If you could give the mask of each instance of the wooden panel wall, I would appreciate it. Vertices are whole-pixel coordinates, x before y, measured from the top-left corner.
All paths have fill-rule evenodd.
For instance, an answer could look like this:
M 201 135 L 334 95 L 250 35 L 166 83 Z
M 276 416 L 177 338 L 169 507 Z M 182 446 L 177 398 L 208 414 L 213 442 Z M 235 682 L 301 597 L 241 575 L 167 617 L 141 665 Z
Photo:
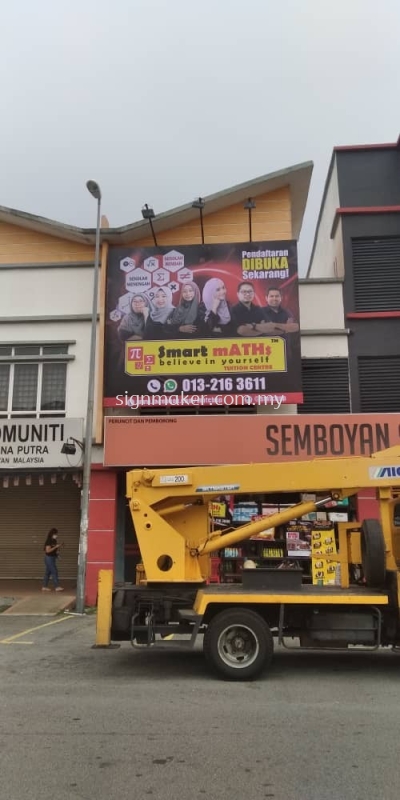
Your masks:
M 286 239 L 292 238 L 290 187 L 283 188 L 263 195 L 256 198 L 256 207 L 252 212 L 252 241 L 263 240 Z M 248 241 L 249 237 L 248 212 L 243 207 L 244 203 L 239 203 L 212 214 L 203 216 L 205 243 L 215 243 Z M 185 245 L 201 243 L 201 234 L 199 221 L 195 221 L 157 234 L 157 217 L 154 222 L 158 245 Z M 144 246 L 153 246 L 153 240 L 151 235 L 134 243 Z
M 54 263 L 89 261 L 94 261 L 94 246 L 74 242 L 40 233 L 18 226 L 0 222 L 0 264 L 37 263 Z

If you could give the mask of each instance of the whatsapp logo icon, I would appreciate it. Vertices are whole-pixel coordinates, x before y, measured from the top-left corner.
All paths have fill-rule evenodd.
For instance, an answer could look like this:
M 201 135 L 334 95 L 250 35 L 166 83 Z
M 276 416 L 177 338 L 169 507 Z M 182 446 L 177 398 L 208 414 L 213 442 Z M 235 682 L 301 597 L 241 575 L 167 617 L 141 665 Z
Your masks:
M 176 391 L 177 387 L 177 382 L 173 379 L 169 379 L 165 381 L 163 388 L 165 392 L 172 392 Z

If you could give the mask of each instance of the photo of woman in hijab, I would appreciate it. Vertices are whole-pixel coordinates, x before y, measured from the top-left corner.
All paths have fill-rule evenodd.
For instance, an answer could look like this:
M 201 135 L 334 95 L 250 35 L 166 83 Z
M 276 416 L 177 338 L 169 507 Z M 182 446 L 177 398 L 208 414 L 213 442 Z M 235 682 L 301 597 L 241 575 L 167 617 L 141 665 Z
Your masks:
M 145 325 L 149 315 L 150 309 L 150 304 L 148 299 L 145 295 L 137 294 L 132 297 L 130 307 L 130 312 L 123 317 L 118 329 L 118 334 L 121 342 L 139 340 L 144 338 Z
M 167 320 L 174 310 L 172 299 L 172 293 L 169 287 L 160 287 L 155 293 L 152 301 L 149 315 L 146 324 L 144 338 L 149 340 L 160 339 L 165 339 L 170 335 L 166 326 Z
M 171 338 L 182 337 L 186 337 L 192 335 L 201 335 L 201 331 L 204 318 L 205 308 L 201 302 L 200 291 L 197 285 L 193 282 L 187 282 L 182 286 L 178 305 L 167 320 L 167 326 L 170 332 Z
M 202 299 L 205 307 L 205 325 L 210 336 L 228 336 L 232 335 L 232 325 L 230 309 L 226 297 L 227 291 L 224 282 L 218 278 L 210 278 L 203 287 Z

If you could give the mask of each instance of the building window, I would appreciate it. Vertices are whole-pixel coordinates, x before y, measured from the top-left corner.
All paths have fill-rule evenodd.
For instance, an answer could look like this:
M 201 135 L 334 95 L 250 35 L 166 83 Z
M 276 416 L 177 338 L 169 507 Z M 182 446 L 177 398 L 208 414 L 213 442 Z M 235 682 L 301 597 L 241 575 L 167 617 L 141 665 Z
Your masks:
M 298 408 L 298 414 L 323 414 L 350 413 L 350 398 L 348 358 L 302 358 L 302 378 L 304 402 Z
M 353 238 L 352 244 L 354 306 L 352 310 L 356 312 L 373 312 L 396 311 L 400 310 L 400 236 L 395 237 L 371 238 Z
M 360 412 L 365 413 L 400 413 L 400 356 L 359 356 L 358 361 L 358 375 L 360 398 Z
M 68 345 L 62 344 L 56 345 L 0 345 L 0 417 L 6 417 L 10 418 L 19 416 L 37 418 L 48 416 L 65 416 L 66 398 L 66 383 L 67 361 L 73 357 L 68 355 Z

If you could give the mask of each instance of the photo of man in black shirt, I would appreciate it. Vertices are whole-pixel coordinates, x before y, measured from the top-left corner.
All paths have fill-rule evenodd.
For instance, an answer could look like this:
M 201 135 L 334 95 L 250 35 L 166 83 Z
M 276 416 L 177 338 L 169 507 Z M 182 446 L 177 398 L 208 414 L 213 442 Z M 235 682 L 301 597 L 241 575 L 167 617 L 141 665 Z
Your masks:
M 265 334 L 292 333 L 299 331 L 299 325 L 292 316 L 291 312 L 282 307 L 282 296 L 280 290 L 275 287 L 271 287 L 267 290 L 266 297 L 267 305 L 261 309 L 262 313 L 262 322 L 256 327 Z
M 238 285 L 237 293 L 239 302 L 231 309 L 233 326 L 236 333 L 241 336 L 251 336 L 260 335 L 265 332 L 259 328 L 259 324 L 264 319 L 262 309 L 253 303 L 255 293 L 253 286 L 250 282 L 244 281 Z

